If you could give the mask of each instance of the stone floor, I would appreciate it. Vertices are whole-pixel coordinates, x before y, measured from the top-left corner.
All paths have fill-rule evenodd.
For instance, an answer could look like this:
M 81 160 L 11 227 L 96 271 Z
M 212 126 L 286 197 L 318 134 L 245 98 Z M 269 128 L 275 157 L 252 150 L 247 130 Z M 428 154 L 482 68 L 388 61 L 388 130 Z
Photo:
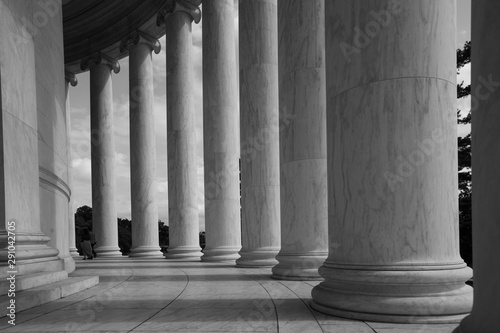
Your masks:
M 101 284 L 88 290 L 18 313 L 15 326 L 7 325 L 5 316 L 0 323 L 0 332 L 206 332 L 307 332 L 330 333 L 399 332 L 451 332 L 457 325 L 402 325 L 348 320 L 329 316 L 315 311 L 309 305 L 311 300 L 310 291 L 318 282 L 277 281 L 270 278 L 270 269 L 238 269 L 232 265 L 195 262 L 175 262 L 164 260 L 134 260 L 126 257 L 110 260 L 98 259 L 90 261 L 77 260 L 77 269 L 71 276 L 99 275 Z

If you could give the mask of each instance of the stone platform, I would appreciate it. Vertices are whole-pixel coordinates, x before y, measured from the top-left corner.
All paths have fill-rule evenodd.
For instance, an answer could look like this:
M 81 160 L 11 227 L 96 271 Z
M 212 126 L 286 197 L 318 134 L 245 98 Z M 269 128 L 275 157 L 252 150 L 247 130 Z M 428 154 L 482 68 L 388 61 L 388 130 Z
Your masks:
M 320 333 L 417 332 L 452 332 L 457 324 L 411 325 L 355 321 L 325 315 L 310 308 L 311 290 L 320 281 L 283 281 L 270 278 L 271 269 L 247 269 L 237 268 L 232 264 L 172 261 L 161 259 L 135 259 L 122 257 L 115 259 L 98 259 L 90 261 L 77 260 L 77 270 L 69 276 L 99 276 L 100 285 L 67 297 L 18 313 L 15 326 L 9 326 L 5 317 L 0 320 L 0 332 L 205 332 L 316 332 Z

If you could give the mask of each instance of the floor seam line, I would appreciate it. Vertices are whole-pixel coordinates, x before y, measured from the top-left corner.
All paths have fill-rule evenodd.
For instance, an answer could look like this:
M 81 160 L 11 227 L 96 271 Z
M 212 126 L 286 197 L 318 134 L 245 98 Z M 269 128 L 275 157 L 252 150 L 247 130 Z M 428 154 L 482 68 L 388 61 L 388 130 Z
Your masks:
M 40 314 L 40 315 L 33 317 L 19 323 L 17 324 L 21 324 L 26 323 L 30 321 L 55 312 L 82 302 L 94 297 L 95 297 L 101 293 L 98 293 L 98 294 L 91 296 L 75 302 L 75 303 L 70 304 L 49 312 Z M 115 285 L 103 291 L 103 292 L 107 292 L 112 289 L 120 285 L 129 280 L 132 275 L 133 277 L 133 268 L 129 267 L 128 268 L 132 270 L 132 274 L 127 277 L 128 278 Z M 38 307 L 64 298 L 66 297 L 61 297 L 61 298 L 54 300 L 50 302 L 41 304 L 36 307 Z M 0 331 L 2 331 L 11 328 L 9 327 L 4 327 L 6 328 L 1 328 Z M 28 311 L 31 309 L 36 308 L 34 307 L 29 309 L 28 309 L 20 311 L 20 312 L 24 311 Z M 87 289 L 80 291 L 81 292 L 91 289 L 92 287 Z M 99 285 L 97 285 L 93 287 L 96 287 Z M 30 289 L 25 289 L 28 290 Z
M 277 329 L 277 331 L 275 332 L 279 333 L 280 332 L 279 323 L 279 317 L 276 304 L 273 298 L 266 287 L 261 283 L 250 275 L 247 274 L 243 272 L 244 275 L 248 276 L 253 280 L 259 284 L 266 292 L 269 296 L 272 302 L 274 309 L 276 317 Z M 259 273 L 259 275 L 261 275 L 266 276 L 266 275 Z
M 377 333 L 378 332 L 365 321 L 361 321 L 368 326 L 373 332 Z
M 186 284 L 180 293 L 170 302 L 162 308 L 160 309 L 149 317 L 147 318 L 139 324 L 128 331 L 128 332 L 132 332 L 139 327 L 148 321 L 159 313 L 165 309 L 179 298 L 186 289 L 190 282 L 188 274 L 183 270 L 179 268 L 175 268 L 177 269 L 183 273 L 186 277 Z
M 282 281 L 278 281 L 280 284 L 289 290 L 301 300 L 301 301 L 306 307 L 312 315 L 320 328 L 323 333 L 324 331 L 322 326 L 319 322 L 316 316 L 312 311 L 311 307 L 294 291 L 283 283 Z M 307 281 L 306 284 L 308 284 Z

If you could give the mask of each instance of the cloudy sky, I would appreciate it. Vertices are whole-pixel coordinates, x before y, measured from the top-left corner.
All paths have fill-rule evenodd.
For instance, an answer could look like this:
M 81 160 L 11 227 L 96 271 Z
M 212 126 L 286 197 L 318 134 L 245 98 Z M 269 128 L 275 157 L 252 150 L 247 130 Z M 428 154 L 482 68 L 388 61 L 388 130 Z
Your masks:
M 92 206 L 91 193 L 90 133 L 90 109 L 89 72 L 76 75 L 79 82 L 76 87 L 70 89 L 71 114 L 72 120 L 71 128 L 73 179 L 73 190 L 74 210 L 83 205 Z M 113 85 L 116 152 L 117 198 L 117 209 L 118 217 L 130 219 L 130 195 L 129 124 L 128 111 L 129 107 L 128 82 L 129 65 L 127 57 L 120 61 L 121 69 L 119 74 L 114 75 Z M 159 218 L 168 223 L 167 169 L 166 140 L 166 55 L 163 49 L 158 55 L 153 53 L 155 91 L 155 102 L 154 107 L 155 117 Z M 194 81 L 193 90 L 196 115 L 197 161 L 198 171 L 200 219 L 200 230 L 204 230 L 203 180 L 202 137 L 202 53 L 201 31 L 203 19 L 199 24 L 193 24 L 193 53 Z M 458 0 L 457 37 L 457 48 L 462 47 L 465 41 L 470 40 L 470 0 Z M 469 82 L 470 65 L 461 71 L 458 80 Z M 470 101 L 464 100 L 459 103 L 459 108 L 466 109 Z M 468 127 L 462 127 L 458 129 L 461 135 L 467 131 Z M 165 46 L 165 37 L 159 41 Z M 235 29 L 237 29 L 237 18 L 235 14 Z

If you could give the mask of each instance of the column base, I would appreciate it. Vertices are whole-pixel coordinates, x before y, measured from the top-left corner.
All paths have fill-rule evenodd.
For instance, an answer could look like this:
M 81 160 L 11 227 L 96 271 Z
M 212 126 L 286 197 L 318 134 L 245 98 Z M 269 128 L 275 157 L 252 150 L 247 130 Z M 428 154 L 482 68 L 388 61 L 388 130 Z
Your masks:
M 69 252 L 70 250 L 70 255 L 73 257 L 78 257 L 81 255 L 78 253 L 78 249 L 75 247 L 70 247 Z
M 129 257 L 154 258 L 163 258 L 164 256 L 163 252 L 161 252 L 161 248 L 158 246 L 139 246 L 131 249 L 131 252 L 129 253 Z
M 294 255 L 290 254 L 277 254 L 276 259 L 279 263 L 272 268 L 272 273 L 271 277 L 275 279 L 300 281 L 307 280 L 322 280 L 322 278 L 318 272 L 319 267 L 323 264 L 327 257 L 327 252 L 322 253 L 306 254 L 298 254 Z
M 400 323 L 458 323 L 470 312 L 472 305 L 472 288 L 464 283 L 471 277 L 471 269 L 464 264 L 437 265 L 393 266 L 359 266 L 337 265 L 326 263 L 318 270 L 325 281 L 313 288 L 312 293 L 313 300 L 311 306 L 316 310 L 327 314 L 351 319 L 373 321 Z
M 72 272 L 76 269 L 76 264 L 73 258 L 69 253 L 68 255 L 67 255 L 63 257 L 60 256 L 60 259 L 63 261 L 64 269 L 68 274 Z
M 121 257 L 122 255 L 121 251 L 120 251 L 119 247 L 113 246 L 100 246 L 102 247 L 97 247 L 96 246 L 95 251 L 97 255 L 97 258 L 106 257 Z
M 218 247 L 213 249 L 209 249 L 205 248 L 203 252 L 203 256 L 201 258 L 202 261 L 211 262 L 230 261 L 234 261 L 238 259 L 239 255 L 238 253 L 241 247 L 232 247 L 226 246 L 224 247 Z
M 171 249 L 169 248 L 165 254 L 165 258 L 167 259 L 178 260 L 176 259 L 185 260 L 194 260 L 199 261 L 203 253 L 201 252 L 201 248 L 198 246 L 179 246 Z
M 257 268 L 262 267 L 272 267 L 278 264 L 276 257 L 279 253 L 279 249 L 273 249 L 269 250 L 242 251 L 239 252 L 240 258 L 236 260 L 236 266 L 239 267 L 251 268 L 253 267 Z
M 42 233 L 36 233 L 16 232 L 15 244 L 10 249 L 15 251 L 15 268 L 18 276 L 45 272 L 60 271 L 65 269 L 64 260 L 60 259 L 58 250 L 46 245 L 51 239 Z M 12 269 L 8 260 L 9 245 L 7 232 L 4 231 L 0 233 L 0 279 L 9 276 Z
M 59 251 L 46 245 L 51 239 L 43 233 L 32 234 L 32 233 L 17 232 L 14 246 L 15 250 L 16 263 L 23 261 L 49 261 L 58 259 Z M 7 264 L 8 260 L 8 237 L 6 232 L 3 232 L 0 236 L 0 262 Z

